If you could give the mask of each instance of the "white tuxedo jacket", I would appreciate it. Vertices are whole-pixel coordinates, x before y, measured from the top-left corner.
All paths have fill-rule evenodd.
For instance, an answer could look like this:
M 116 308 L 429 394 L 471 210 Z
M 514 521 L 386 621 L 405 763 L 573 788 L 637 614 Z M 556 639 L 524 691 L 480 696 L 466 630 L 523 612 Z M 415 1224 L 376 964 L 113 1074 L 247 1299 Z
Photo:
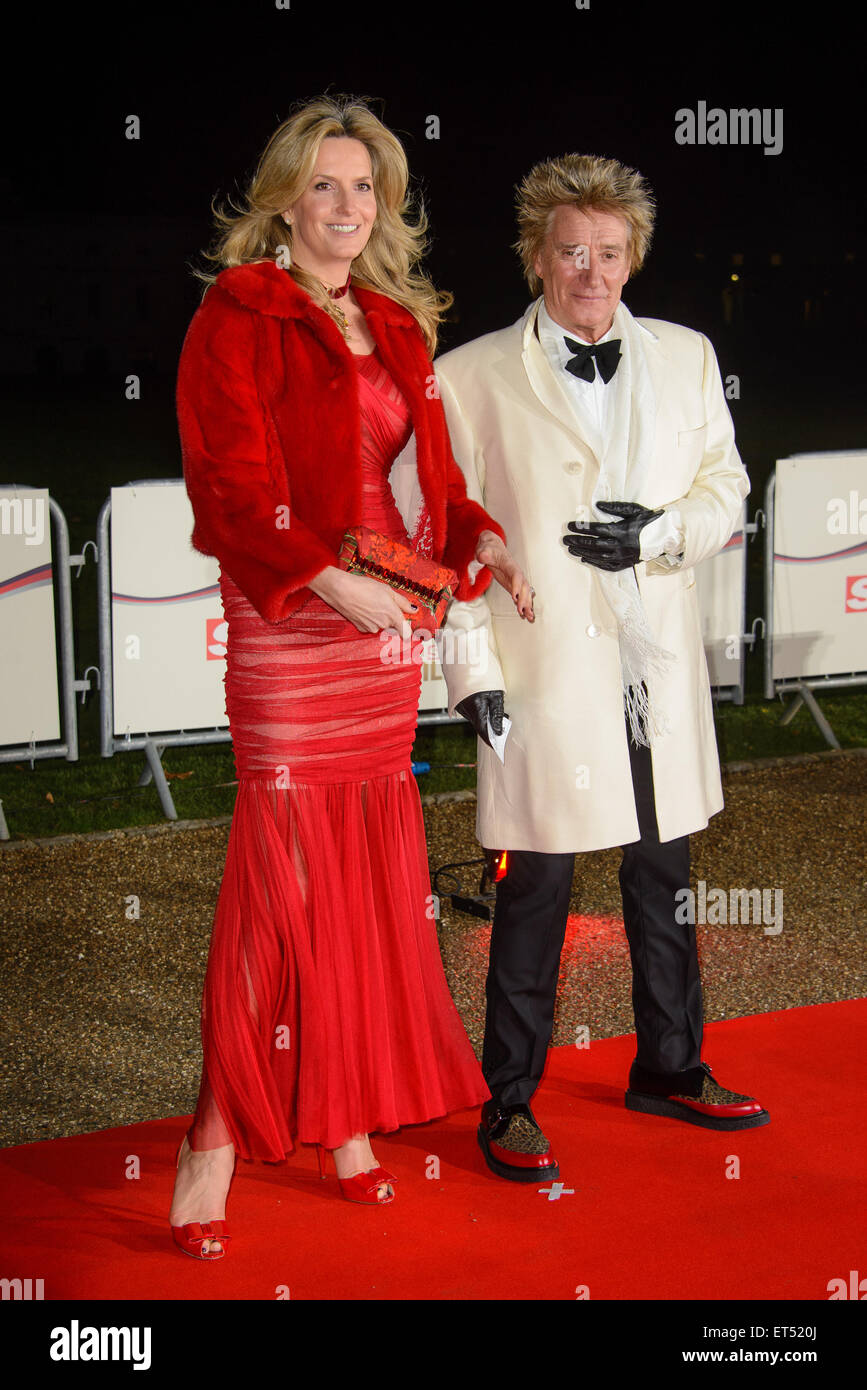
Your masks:
M 617 625 L 594 568 L 571 556 L 561 541 L 568 522 L 588 512 L 600 465 L 534 332 L 539 300 L 515 323 L 438 357 L 435 367 L 455 457 L 465 476 L 468 492 L 505 528 L 508 548 L 535 589 L 535 624 L 519 618 L 509 595 L 496 582 L 474 602 L 451 604 L 443 633 L 442 658 L 451 711 L 470 692 L 503 689 L 511 725 L 503 765 L 483 740 L 478 740 L 477 836 L 485 848 L 562 852 L 595 850 L 638 840 L 622 693 Z M 663 842 L 705 827 L 723 803 L 708 676 L 692 567 L 725 546 L 740 517 L 750 483 L 737 451 L 714 349 L 703 334 L 666 321 L 640 318 L 657 406 L 655 452 L 644 491 L 636 500 L 651 508 L 677 507 L 685 535 L 682 564 L 673 566 L 664 559 L 639 564 L 635 571 L 648 622 L 657 642 L 676 657 L 665 677 L 648 680 L 649 698 L 661 700 L 672 730 L 653 747 L 652 758 L 658 825 Z

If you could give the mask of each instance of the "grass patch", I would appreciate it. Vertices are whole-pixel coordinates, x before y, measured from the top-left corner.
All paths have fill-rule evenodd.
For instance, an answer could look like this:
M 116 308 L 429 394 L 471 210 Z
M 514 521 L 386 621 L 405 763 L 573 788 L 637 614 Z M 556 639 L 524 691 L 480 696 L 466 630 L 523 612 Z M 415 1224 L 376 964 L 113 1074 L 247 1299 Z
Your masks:
M 135 752 L 103 760 L 98 751 L 96 702 L 92 700 L 81 719 L 82 754 L 77 764 L 56 759 L 0 765 L 0 796 L 12 838 L 92 832 L 154 823 L 165 820 L 154 785 L 137 786 L 146 765 L 143 754 Z M 781 724 L 782 701 L 766 702 L 753 698 L 740 708 L 727 703 L 715 706 L 715 721 L 721 761 L 729 762 L 823 751 L 827 745 L 804 707 L 787 727 Z M 162 759 L 179 819 L 202 819 L 230 815 L 235 801 L 235 771 L 231 743 L 166 748 Z M 468 724 L 420 726 L 413 748 L 413 761 L 431 763 L 430 771 L 419 774 L 418 783 L 422 795 L 475 788 L 476 742 Z M 843 748 L 867 746 L 867 691 L 854 690 L 821 697 L 820 704 Z

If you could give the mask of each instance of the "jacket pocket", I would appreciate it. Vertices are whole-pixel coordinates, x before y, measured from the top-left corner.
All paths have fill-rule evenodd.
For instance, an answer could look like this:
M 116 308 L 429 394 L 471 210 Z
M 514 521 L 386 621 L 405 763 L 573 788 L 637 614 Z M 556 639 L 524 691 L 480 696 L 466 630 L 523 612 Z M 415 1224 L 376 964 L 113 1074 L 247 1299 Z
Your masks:
M 678 461 L 692 469 L 698 470 L 704 455 L 707 432 L 707 423 L 694 428 L 677 431 Z

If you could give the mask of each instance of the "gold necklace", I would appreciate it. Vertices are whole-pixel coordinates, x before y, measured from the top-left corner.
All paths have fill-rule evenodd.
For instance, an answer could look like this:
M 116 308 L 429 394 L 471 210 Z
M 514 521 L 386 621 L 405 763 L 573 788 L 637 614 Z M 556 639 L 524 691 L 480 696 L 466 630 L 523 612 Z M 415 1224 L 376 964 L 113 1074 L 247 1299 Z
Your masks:
M 329 297 L 333 301 L 345 296 L 349 289 L 351 282 L 351 271 L 344 285 L 338 288 L 329 287 L 325 282 L 321 282 Z M 346 314 L 336 303 L 333 309 L 339 320 L 339 326 L 345 337 L 350 336 L 351 332 Z

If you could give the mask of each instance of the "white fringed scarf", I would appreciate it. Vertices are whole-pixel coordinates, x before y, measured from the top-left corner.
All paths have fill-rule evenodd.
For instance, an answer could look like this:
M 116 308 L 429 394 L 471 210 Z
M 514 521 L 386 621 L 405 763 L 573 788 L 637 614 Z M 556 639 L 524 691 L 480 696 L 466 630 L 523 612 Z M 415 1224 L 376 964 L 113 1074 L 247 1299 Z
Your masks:
M 655 439 L 656 402 L 640 327 L 622 301 L 615 311 L 611 334 L 621 339 L 621 358 L 614 376 L 607 388 L 616 391 L 610 415 L 611 426 L 603 447 L 598 479 L 591 500 L 592 520 L 608 524 L 617 519 L 597 508 L 600 501 L 639 501 L 651 468 Z M 648 699 L 647 678 L 664 676 L 675 659 L 674 654 L 661 647 L 650 630 L 633 568 L 612 573 L 595 567 L 605 597 L 617 620 L 625 707 L 634 743 L 649 746 L 669 731 L 668 721 L 656 698 L 651 705 Z

